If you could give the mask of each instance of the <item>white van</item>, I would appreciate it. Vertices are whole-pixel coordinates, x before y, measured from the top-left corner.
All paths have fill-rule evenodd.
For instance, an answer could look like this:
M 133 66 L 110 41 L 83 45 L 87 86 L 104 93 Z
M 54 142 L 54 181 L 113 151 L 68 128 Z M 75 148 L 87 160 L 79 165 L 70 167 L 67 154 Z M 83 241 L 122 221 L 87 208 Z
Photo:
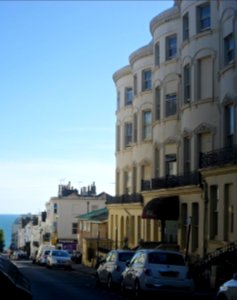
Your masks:
M 38 250 L 35 261 L 37 263 L 35 264 L 40 264 L 40 261 L 41 257 L 43 254 L 45 250 L 51 250 L 55 249 L 55 246 L 51 245 L 41 244 Z

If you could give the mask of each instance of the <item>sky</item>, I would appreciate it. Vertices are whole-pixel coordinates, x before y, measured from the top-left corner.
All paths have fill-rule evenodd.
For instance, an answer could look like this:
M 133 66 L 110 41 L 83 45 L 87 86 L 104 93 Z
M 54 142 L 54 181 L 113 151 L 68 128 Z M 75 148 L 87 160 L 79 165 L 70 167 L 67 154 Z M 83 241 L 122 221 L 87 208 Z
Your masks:
M 129 55 L 152 40 L 149 24 L 156 15 L 173 6 L 173 0 L 133 1 L 29 1 L 8 1 L 0 0 L 0 103 L 1 107 L 0 130 L 0 214 L 13 214 L 38 213 L 45 210 L 45 203 L 58 194 L 58 185 L 71 183 L 72 187 L 79 190 L 95 183 L 97 194 L 104 192 L 115 196 L 115 135 L 116 113 L 116 88 L 112 77 L 115 72 L 129 64 Z

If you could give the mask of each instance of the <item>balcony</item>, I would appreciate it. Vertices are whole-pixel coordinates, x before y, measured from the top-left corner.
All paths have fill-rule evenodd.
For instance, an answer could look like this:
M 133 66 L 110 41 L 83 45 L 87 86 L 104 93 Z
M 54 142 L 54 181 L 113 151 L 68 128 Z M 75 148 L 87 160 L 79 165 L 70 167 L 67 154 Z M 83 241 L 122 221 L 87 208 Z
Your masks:
M 156 178 L 154 178 L 150 180 L 142 180 L 141 185 L 141 190 L 144 191 L 162 189 L 172 188 L 184 186 L 193 185 L 200 185 L 201 181 L 201 176 L 199 172 L 195 171 L 193 172 L 186 173 L 182 175 L 174 175 Z
M 205 168 L 219 166 L 223 166 L 227 164 L 237 164 L 237 145 L 234 145 L 230 147 L 227 147 L 211 151 L 204 153 L 200 153 L 200 168 Z
M 111 197 L 108 200 L 107 198 L 106 204 L 110 204 L 127 203 L 143 203 L 143 198 L 141 194 L 135 193 L 134 194 L 128 195 L 129 194 L 124 194 L 119 196 Z

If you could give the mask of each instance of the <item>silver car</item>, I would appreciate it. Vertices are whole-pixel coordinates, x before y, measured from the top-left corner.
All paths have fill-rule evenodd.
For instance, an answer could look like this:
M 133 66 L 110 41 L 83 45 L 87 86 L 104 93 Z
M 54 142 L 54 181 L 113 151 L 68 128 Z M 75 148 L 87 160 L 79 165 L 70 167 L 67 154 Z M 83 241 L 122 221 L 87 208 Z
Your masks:
M 72 269 L 72 266 L 73 262 L 72 262 L 70 254 L 65 250 L 53 249 L 55 250 L 50 250 L 50 251 L 47 257 L 46 267 L 51 268 L 55 267 L 56 268 Z
M 149 292 L 158 293 L 165 295 L 172 293 L 176 295 L 179 293 L 179 295 L 191 297 L 194 290 L 194 282 L 190 275 L 189 269 L 185 261 L 183 256 L 180 252 L 168 250 L 150 249 L 142 249 L 137 251 L 122 274 L 121 288 L 123 292 L 131 291 L 135 298 L 140 298 L 140 296 Z
M 106 256 L 100 263 L 96 271 L 97 285 L 101 285 L 102 284 L 106 285 L 109 289 L 113 287 L 120 286 L 121 280 L 121 275 L 124 270 L 126 266 L 126 262 L 130 260 L 134 254 L 135 252 L 136 251 L 121 249 L 117 249 L 115 250 L 111 250 Z
M 233 276 L 233 278 L 227 281 L 220 286 L 217 292 L 216 299 L 217 300 L 237 300 L 237 274 L 236 272 Z

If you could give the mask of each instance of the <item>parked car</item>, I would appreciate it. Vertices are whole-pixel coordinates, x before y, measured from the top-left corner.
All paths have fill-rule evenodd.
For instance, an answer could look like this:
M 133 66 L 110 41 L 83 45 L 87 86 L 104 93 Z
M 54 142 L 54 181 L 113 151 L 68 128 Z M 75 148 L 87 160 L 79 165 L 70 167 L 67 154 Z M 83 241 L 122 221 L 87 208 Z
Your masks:
M 80 264 L 82 261 L 82 256 L 81 252 L 77 251 L 73 251 L 71 254 L 71 258 L 74 263 L 76 264 Z
M 136 251 L 120 249 L 115 249 L 117 250 L 112 250 L 106 255 L 104 259 L 101 260 L 98 267 L 96 271 L 97 285 L 103 284 L 107 286 L 107 288 L 111 288 L 117 286 L 115 285 L 120 286 L 121 280 L 121 275 L 124 270 L 126 266 L 126 262 L 130 260 L 134 254 L 135 252 Z
M 26 252 L 21 250 L 16 250 L 12 253 L 11 258 L 13 260 L 24 260 L 28 259 L 28 256 Z
M 46 265 L 47 261 L 47 258 L 50 252 L 50 250 L 48 249 L 44 249 L 40 256 L 38 257 L 37 262 L 38 264 L 42 266 L 45 265 Z
M 223 283 L 218 289 L 215 300 L 237 300 L 237 274 L 236 272 L 233 276 L 233 278 Z
M 183 296 L 191 297 L 194 290 L 194 282 L 190 274 L 189 269 L 182 254 L 179 252 L 171 250 L 147 249 L 141 249 L 136 252 L 122 274 L 121 288 L 123 292 L 132 291 L 135 298 L 139 298 L 140 296 L 149 292 L 155 293 L 166 294 L 168 295 L 172 293 L 175 295 L 179 294 Z
M 26 278 L 22 272 L 18 269 L 16 265 L 12 263 L 9 259 L 1 256 L 0 259 L 0 281 L 1 299 L 12 299 L 31 300 L 33 297 L 31 291 L 31 286 L 30 282 L 27 277 Z
M 49 254 L 48 254 L 46 263 L 46 267 L 51 268 L 55 267 L 56 268 L 72 269 L 72 262 L 70 254 L 66 250 L 54 249 L 55 250 L 50 250 Z
M 45 250 L 51 250 L 55 249 L 55 246 L 51 245 L 43 244 L 42 243 L 37 251 L 35 259 L 35 263 L 39 264 L 39 262 L 40 258 Z

